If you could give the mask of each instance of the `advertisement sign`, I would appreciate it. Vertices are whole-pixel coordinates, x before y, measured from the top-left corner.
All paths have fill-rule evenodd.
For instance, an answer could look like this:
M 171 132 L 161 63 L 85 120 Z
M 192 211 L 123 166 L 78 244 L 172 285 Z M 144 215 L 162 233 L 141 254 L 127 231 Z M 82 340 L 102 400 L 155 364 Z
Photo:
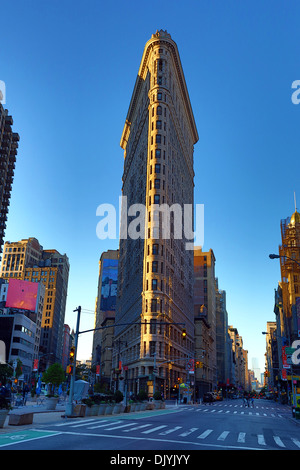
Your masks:
M 101 292 L 100 311 L 114 311 L 116 308 L 117 288 L 118 270 L 118 260 L 110 259 L 104 259 L 102 263 L 102 279 Z
M 28 310 L 36 312 L 38 296 L 38 292 L 39 284 L 27 281 L 16 279 L 11 278 L 9 281 L 7 295 L 6 303 L 5 307 L 12 308 Z
M 286 346 L 283 346 L 282 349 L 282 360 L 283 368 L 288 369 L 286 368 L 290 368 L 290 364 L 289 366 L 286 352 Z

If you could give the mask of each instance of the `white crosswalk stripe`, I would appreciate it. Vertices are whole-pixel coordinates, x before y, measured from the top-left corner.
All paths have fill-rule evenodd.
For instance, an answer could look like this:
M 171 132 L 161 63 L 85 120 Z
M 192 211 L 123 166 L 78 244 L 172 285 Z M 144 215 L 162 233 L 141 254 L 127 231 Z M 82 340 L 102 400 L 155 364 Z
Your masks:
M 95 430 L 99 429 L 99 433 L 111 432 L 116 431 L 116 436 L 121 433 L 125 433 L 130 436 L 131 432 L 133 436 L 137 433 L 146 437 L 152 438 L 152 434 L 156 437 L 161 436 L 162 440 L 170 435 L 174 438 L 188 438 L 188 441 L 199 440 L 210 445 L 217 443 L 220 445 L 231 445 L 267 447 L 267 448 L 276 446 L 280 449 L 288 448 L 289 449 L 293 446 L 299 450 L 300 448 L 300 438 L 291 436 L 281 436 L 280 433 L 266 436 L 262 433 L 253 434 L 247 433 L 242 429 L 223 430 L 219 427 L 216 429 L 206 429 L 202 426 L 196 427 L 185 427 L 183 423 L 180 425 L 174 425 L 168 424 L 167 419 L 159 423 L 152 422 L 146 418 L 141 424 L 135 419 L 113 419 L 108 417 L 104 419 L 92 418 L 84 420 L 67 420 L 62 423 L 52 425 L 55 427 L 59 427 L 61 432 L 63 426 L 67 429 L 81 433 L 84 427 L 87 430 Z M 232 406 L 228 406 L 232 410 L 218 409 L 214 409 L 208 408 L 202 411 L 207 413 L 214 412 L 219 414 L 231 413 L 244 414 L 243 423 L 249 413 L 241 411 Z M 252 416 L 267 416 L 267 413 L 257 412 L 253 412 Z M 196 424 L 201 423 L 201 420 Z
M 240 432 L 238 436 L 238 437 L 237 441 L 242 443 L 246 443 L 245 442 L 246 433 L 242 432 Z
M 300 448 L 300 441 L 298 439 L 292 438 L 291 439 L 294 443 L 296 446 Z
M 225 440 L 229 433 L 229 431 L 224 431 L 224 433 L 223 431 L 217 439 L 218 440 L 222 441 Z
M 279 436 L 273 436 L 274 440 L 278 446 L 282 447 L 286 447 L 285 446 Z
M 205 431 L 200 435 L 197 437 L 200 439 L 204 439 L 210 434 L 214 431 L 213 430 L 209 430 L 211 429 Z
M 259 435 L 257 436 L 258 442 L 258 444 L 262 445 L 266 445 L 266 443 L 263 435 Z
M 148 434 L 158 431 L 160 429 L 167 427 L 167 425 L 162 425 L 157 427 L 156 427 L 152 429 L 145 431 L 141 432 L 144 434 Z
M 166 435 L 176 431 L 182 428 L 182 426 L 175 426 L 175 427 L 168 430 L 167 430 L 164 431 L 158 434 L 162 435 Z
M 185 437 L 198 430 L 198 428 L 190 428 L 190 429 L 186 431 L 179 435 L 182 437 Z

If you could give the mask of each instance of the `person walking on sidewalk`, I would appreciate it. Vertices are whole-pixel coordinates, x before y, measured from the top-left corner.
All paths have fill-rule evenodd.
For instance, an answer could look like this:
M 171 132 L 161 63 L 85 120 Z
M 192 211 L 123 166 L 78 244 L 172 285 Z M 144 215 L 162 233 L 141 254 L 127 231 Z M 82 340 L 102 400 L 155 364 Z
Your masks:
M 29 390 L 29 388 L 26 382 L 23 387 L 22 395 L 23 397 L 23 405 L 26 405 L 27 397 Z

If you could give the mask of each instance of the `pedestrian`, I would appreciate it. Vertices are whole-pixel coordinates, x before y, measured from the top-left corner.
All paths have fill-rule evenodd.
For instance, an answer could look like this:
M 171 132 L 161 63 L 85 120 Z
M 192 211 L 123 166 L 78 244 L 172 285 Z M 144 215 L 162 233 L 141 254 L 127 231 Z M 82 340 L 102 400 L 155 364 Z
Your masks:
M 250 406 L 248 404 L 248 395 L 246 391 L 245 391 L 243 396 L 243 400 L 244 406 L 248 406 L 246 405 Z
M 23 389 L 22 395 L 23 397 L 23 405 L 26 405 L 27 397 L 29 390 L 29 388 L 27 384 L 28 383 L 24 384 Z

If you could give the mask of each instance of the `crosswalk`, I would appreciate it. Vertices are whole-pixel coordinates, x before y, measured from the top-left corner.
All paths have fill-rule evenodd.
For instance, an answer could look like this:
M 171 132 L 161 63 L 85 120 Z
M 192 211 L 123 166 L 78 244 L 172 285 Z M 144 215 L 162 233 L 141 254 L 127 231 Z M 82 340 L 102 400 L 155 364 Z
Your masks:
M 78 428 L 78 432 L 89 433 L 93 431 L 99 431 L 99 433 L 107 433 L 110 437 L 116 431 L 116 437 L 123 435 L 137 437 L 154 437 L 159 439 L 170 438 L 177 440 L 188 438 L 186 442 L 201 443 L 206 443 L 213 445 L 246 446 L 256 448 L 266 449 L 272 447 L 280 449 L 300 450 L 300 438 L 281 436 L 277 434 L 272 436 L 269 432 L 266 437 L 264 434 L 247 433 L 242 430 L 217 430 L 212 428 L 204 429 L 200 427 L 184 427 L 184 425 L 170 425 L 166 423 L 148 422 L 139 422 L 139 420 L 117 419 L 102 419 L 100 420 L 95 418 L 82 421 L 69 421 L 52 425 L 56 428 L 63 428 L 62 432 L 72 431 L 73 432 Z
M 246 407 L 242 404 L 227 404 L 219 403 L 221 404 L 206 405 L 202 404 L 197 407 L 186 406 L 188 407 L 182 407 L 182 411 L 191 412 L 205 413 L 228 414 L 238 414 L 246 416 L 274 417 L 279 418 L 283 418 L 287 413 L 280 408 L 268 406 L 261 406 L 258 408 L 250 408 Z M 290 411 L 287 412 L 290 414 Z

